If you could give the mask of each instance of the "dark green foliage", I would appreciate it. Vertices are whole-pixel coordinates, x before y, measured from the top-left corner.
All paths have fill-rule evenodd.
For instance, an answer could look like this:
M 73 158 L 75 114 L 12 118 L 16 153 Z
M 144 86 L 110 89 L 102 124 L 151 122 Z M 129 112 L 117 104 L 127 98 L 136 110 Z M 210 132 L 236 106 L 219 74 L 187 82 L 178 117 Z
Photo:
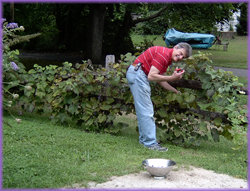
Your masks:
M 78 64 L 73 67 L 71 63 L 66 63 L 61 67 L 51 65 L 46 67 L 35 65 L 33 69 L 23 74 L 28 81 L 28 85 L 32 86 L 32 90 L 25 90 L 20 99 L 19 105 L 28 110 L 50 114 L 52 119 L 57 122 L 76 125 L 87 131 L 118 133 L 123 124 L 116 126 L 114 124 L 115 117 L 124 113 L 132 113 L 134 108 L 132 96 L 127 85 L 127 81 L 125 77 L 126 67 L 133 61 L 135 57 L 129 54 L 122 58 L 122 62 L 118 64 L 113 64 L 111 70 L 107 71 L 102 68 L 94 68 L 89 63 Z M 175 94 L 164 90 L 152 83 L 152 98 L 155 109 L 156 124 L 162 130 L 159 135 L 162 142 L 169 141 L 180 145 L 198 145 L 201 139 L 206 139 L 210 130 L 215 141 L 219 141 L 219 136 L 221 135 L 233 140 L 237 149 L 245 143 L 243 138 L 246 133 L 246 111 L 239 103 L 236 93 L 235 87 L 239 87 L 243 85 L 238 83 L 237 77 L 233 76 L 231 72 L 216 71 L 209 65 L 210 61 L 205 54 L 199 54 L 181 64 L 186 69 L 185 78 L 192 80 L 201 80 L 203 91 L 194 90 L 180 89 L 182 94 Z M 194 112 L 194 110 L 204 110 L 210 112 L 218 112 L 227 116 L 228 121 L 224 121 L 220 118 L 213 119 L 209 116 L 203 116 Z
M 53 10 L 55 9 L 53 4 L 42 4 L 36 3 L 38 4 L 15 4 L 15 22 L 19 23 L 21 25 L 25 26 L 26 32 L 23 33 L 23 34 L 40 32 L 42 35 L 38 38 L 28 43 L 24 43 L 20 45 L 16 46 L 19 48 L 33 49 L 41 50 L 45 49 L 50 50 L 56 47 L 58 33 L 59 31 L 57 27 L 56 26 L 56 19 L 54 14 L 53 16 Z M 9 4 L 4 4 L 4 15 L 8 22 L 9 20 Z
M 237 33 L 238 35 L 242 35 L 247 36 L 248 32 L 247 34 L 247 22 L 248 24 L 247 19 L 247 5 L 246 3 L 242 3 L 240 6 L 240 15 L 241 13 L 240 17 L 238 17 L 239 24 L 237 26 Z
M 168 29 L 173 27 L 180 31 L 189 32 L 207 32 L 211 33 L 214 25 L 218 22 L 228 21 L 231 15 L 232 11 L 235 11 L 235 5 L 230 3 L 221 3 L 183 4 L 177 3 L 161 4 L 157 3 L 121 4 L 118 3 L 114 4 L 105 4 L 106 11 L 103 16 L 105 20 L 104 27 L 104 33 L 102 42 L 103 44 L 103 55 L 112 53 L 118 56 L 127 52 L 134 52 L 134 48 L 130 36 L 131 29 L 140 34 L 159 34 L 163 35 Z M 30 50 L 43 51 L 81 51 L 82 55 L 85 60 L 89 59 L 90 55 L 89 51 L 91 46 L 92 32 L 91 33 L 93 13 L 92 11 L 95 4 L 61 4 L 32 3 L 28 4 L 15 4 L 15 22 L 19 23 L 27 28 L 28 33 L 42 32 L 40 37 L 30 43 L 26 43 L 18 47 Z M 162 15 L 150 20 L 139 22 L 135 29 L 135 23 L 130 14 L 134 14 L 143 19 L 157 12 L 166 5 L 168 7 Z M 4 4 L 4 16 L 9 22 L 9 4 Z
M 69 49 L 72 51 L 77 50 L 86 49 L 87 35 L 89 33 L 88 28 L 89 20 L 88 16 L 89 12 L 88 6 L 84 4 L 53 4 L 32 3 L 28 4 L 15 4 L 15 22 L 19 23 L 22 25 L 26 26 L 26 32 L 33 33 L 38 31 L 42 33 L 40 38 L 28 44 L 24 44 L 19 47 L 31 50 L 43 50 L 47 51 L 51 50 L 64 51 Z M 3 12 L 8 20 L 8 11 Z M 5 4 L 6 10 L 8 9 L 9 4 Z
M 126 69 L 119 68 L 123 71 L 113 70 L 108 73 L 102 69 L 95 69 L 95 73 L 92 68 L 93 66 L 86 63 L 78 64 L 74 67 L 69 63 L 65 62 L 63 67 L 51 66 L 42 67 L 37 65 L 34 66 L 34 69 L 30 70 L 26 75 L 29 80 L 29 85 L 33 87 L 33 91 L 25 91 L 21 100 L 23 104 L 23 108 L 31 107 L 36 112 L 50 113 L 54 121 L 61 123 L 65 123 L 77 125 L 78 127 L 82 126 L 86 130 L 90 131 L 103 132 L 103 131 L 113 133 L 119 131 L 119 128 L 113 126 L 113 121 L 116 115 L 121 113 L 121 108 L 129 111 L 129 102 L 127 99 L 128 106 L 121 105 L 118 100 L 122 100 L 126 97 L 131 97 L 129 94 L 128 87 L 121 88 L 120 80 L 122 80 L 122 76 Z M 118 63 L 113 67 L 118 68 Z
M 237 4 L 227 3 L 184 3 L 186 4 L 180 3 L 171 3 L 167 4 L 168 8 L 162 16 L 155 19 L 151 21 L 140 23 L 135 30 L 139 34 L 160 34 L 164 35 L 167 30 L 171 28 L 175 28 L 177 30 L 185 32 L 190 32 L 209 33 L 213 32 L 213 28 L 218 21 L 222 23 L 229 20 L 233 12 L 237 10 Z M 147 15 L 150 11 L 154 12 L 159 4 L 147 4 L 148 7 L 144 6 L 144 9 L 148 11 L 143 14 Z

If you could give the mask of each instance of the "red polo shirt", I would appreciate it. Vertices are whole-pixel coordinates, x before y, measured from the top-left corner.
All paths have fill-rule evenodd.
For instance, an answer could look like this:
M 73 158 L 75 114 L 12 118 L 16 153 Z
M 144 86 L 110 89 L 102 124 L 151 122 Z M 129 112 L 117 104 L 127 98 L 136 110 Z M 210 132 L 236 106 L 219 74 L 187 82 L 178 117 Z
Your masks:
M 134 64 L 142 63 L 142 69 L 145 73 L 147 76 L 149 72 L 151 67 L 152 66 L 156 67 L 160 72 L 160 74 L 161 74 L 165 73 L 168 67 L 168 66 L 172 64 L 172 57 L 173 49 L 171 49 L 164 47 L 158 46 L 154 46 L 149 48 L 139 56 L 137 58 L 134 62 Z

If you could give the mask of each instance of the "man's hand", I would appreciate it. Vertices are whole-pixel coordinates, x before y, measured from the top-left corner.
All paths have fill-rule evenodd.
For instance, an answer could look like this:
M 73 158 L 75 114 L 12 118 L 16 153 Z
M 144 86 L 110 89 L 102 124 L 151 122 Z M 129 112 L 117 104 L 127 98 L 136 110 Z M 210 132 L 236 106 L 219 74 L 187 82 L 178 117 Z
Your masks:
M 165 81 L 169 82 L 181 79 L 184 72 L 185 72 L 184 70 L 180 71 L 174 71 L 174 72 L 171 76 L 167 76 L 159 74 L 160 72 L 156 67 L 152 66 L 149 72 L 148 76 L 148 80 L 150 81 L 154 81 L 158 82 Z M 176 69 L 178 69 L 177 67 Z
M 177 90 L 176 94 L 181 94 L 181 92 Z
M 177 67 L 172 75 L 172 79 L 175 80 L 180 80 L 182 77 L 185 71 L 184 69 L 181 69 Z
M 183 71 L 183 69 L 177 67 L 175 70 L 176 72 L 177 70 L 177 74 L 178 73 Z

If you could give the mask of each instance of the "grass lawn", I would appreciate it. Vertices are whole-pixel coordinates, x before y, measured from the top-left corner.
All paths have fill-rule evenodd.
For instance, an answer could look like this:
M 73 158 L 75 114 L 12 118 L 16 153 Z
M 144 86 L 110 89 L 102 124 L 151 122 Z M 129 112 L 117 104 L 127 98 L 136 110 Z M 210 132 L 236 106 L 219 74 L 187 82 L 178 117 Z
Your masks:
M 223 51 L 223 47 L 221 46 L 213 45 L 211 48 L 207 49 L 198 49 L 200 50 L 195 49 L 193 50 L 193 54 L 197 53 L 199 51 L 213 54 L 210 57 L 213 62 L 214 67 L 215 66 L 224 67 L 236 68 L 247 69 L 247 37 L 245 36 L 236 36 L 235 39 L 229 40 L 229 44 L 228 49 L 227 51 Z M 145 37 L 147 39 L 152 41 L 155 37 L 154 45 L 165 46 L 167 46 L 166 45 L 161 35 L 143 35 L 145 36 L 139 35 L 132 35 L 131 37 L 134 44 L 140 45 L 143 41 Z
M 212 56 L 210 57 L 213 62 L 213 63 L 215 66 L 224 67 L 239 68 L 243 69 L 247 69 L 247 37 L 237 36 L 236 37 L 236 38 L 229 41 L 228 51 L 223 51 L 223 47 L 222 46 L 218 47 L 218 45 L 215 45 L 210 48 L 207 50 L 202 50 L 205 51 L 212 54 Z M 194 53 L 196 52 L 195 50 Z
M 169 148 L 169 152 L 159 152 L 146 149 L 138 143 L 138 136 L 135 130 L 136 121 L 135 117 L 127 116 L 118 117 L 117 121 L 128 121 L 130 126 L 123 130 L 121 134 L 116 136 L 105 134 L 87 133 L 78 128 L 68 127 L 53 124 L 46 118 L 40 116 L 30 115 L 21 116 L 22 122 L 18 124 L 11 116 L 5 115 L 3 119 L 13 127 L 9 127 L 5 122 L 2 129 L 3 135 L 3 188 L 58 188 L 73 187 L 77 183 L 85 187 L 89 181 L 94 181 L 100 183 L 106 181 L 112 176 L 118 176 L 138 172 L 142 170 L 141 163 L 144 159 L 151 158 L 164 158 L 171 159 L 177 162 L 177 167 L 193 165 L 193 166 L 200 167 L 240 178 L 247 179 L 247 144 L 243 150 L 235 151 L 231 149 L 232 143 L 222 138 L 218 144 L 211 141 L 202 142 L 201 147 L 191 148 L 185 148 L 169 144 L 165 145 Z

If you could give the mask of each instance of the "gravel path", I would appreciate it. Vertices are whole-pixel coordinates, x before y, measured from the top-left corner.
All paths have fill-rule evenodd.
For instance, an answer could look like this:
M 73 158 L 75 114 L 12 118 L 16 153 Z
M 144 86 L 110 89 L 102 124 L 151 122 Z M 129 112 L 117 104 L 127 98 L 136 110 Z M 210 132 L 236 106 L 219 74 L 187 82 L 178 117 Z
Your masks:
M 89 182 L 89 188 L 91 189 L 102 188 L 106 189 L 123 188 L 165 188 L 225 188 L 244 189 L 248 188 L 247 180 L 239 179 L 226 175 L 222 174 L 218 174 L 212 171 L 200 168 L 190 167 L 189 169 L 182 167 L 178 168 L 174 168 L 165 179 L 157 180 L 150 176 L 147 171 L 143 171 L 139 173 L 127 175 L 119 177 L 113 177 L 107 182 L 101 184 L 97 184 L 94 182 Z
M 234 75 L 241 77 L 247 77 L 248 75 L 248 70 L 246 69 L 242 69 L 232 68 L 218 67 L 214 67 L 215 69 L 219 69 L 219 68 L 224 70 L 227 71 L 232 71 Z

